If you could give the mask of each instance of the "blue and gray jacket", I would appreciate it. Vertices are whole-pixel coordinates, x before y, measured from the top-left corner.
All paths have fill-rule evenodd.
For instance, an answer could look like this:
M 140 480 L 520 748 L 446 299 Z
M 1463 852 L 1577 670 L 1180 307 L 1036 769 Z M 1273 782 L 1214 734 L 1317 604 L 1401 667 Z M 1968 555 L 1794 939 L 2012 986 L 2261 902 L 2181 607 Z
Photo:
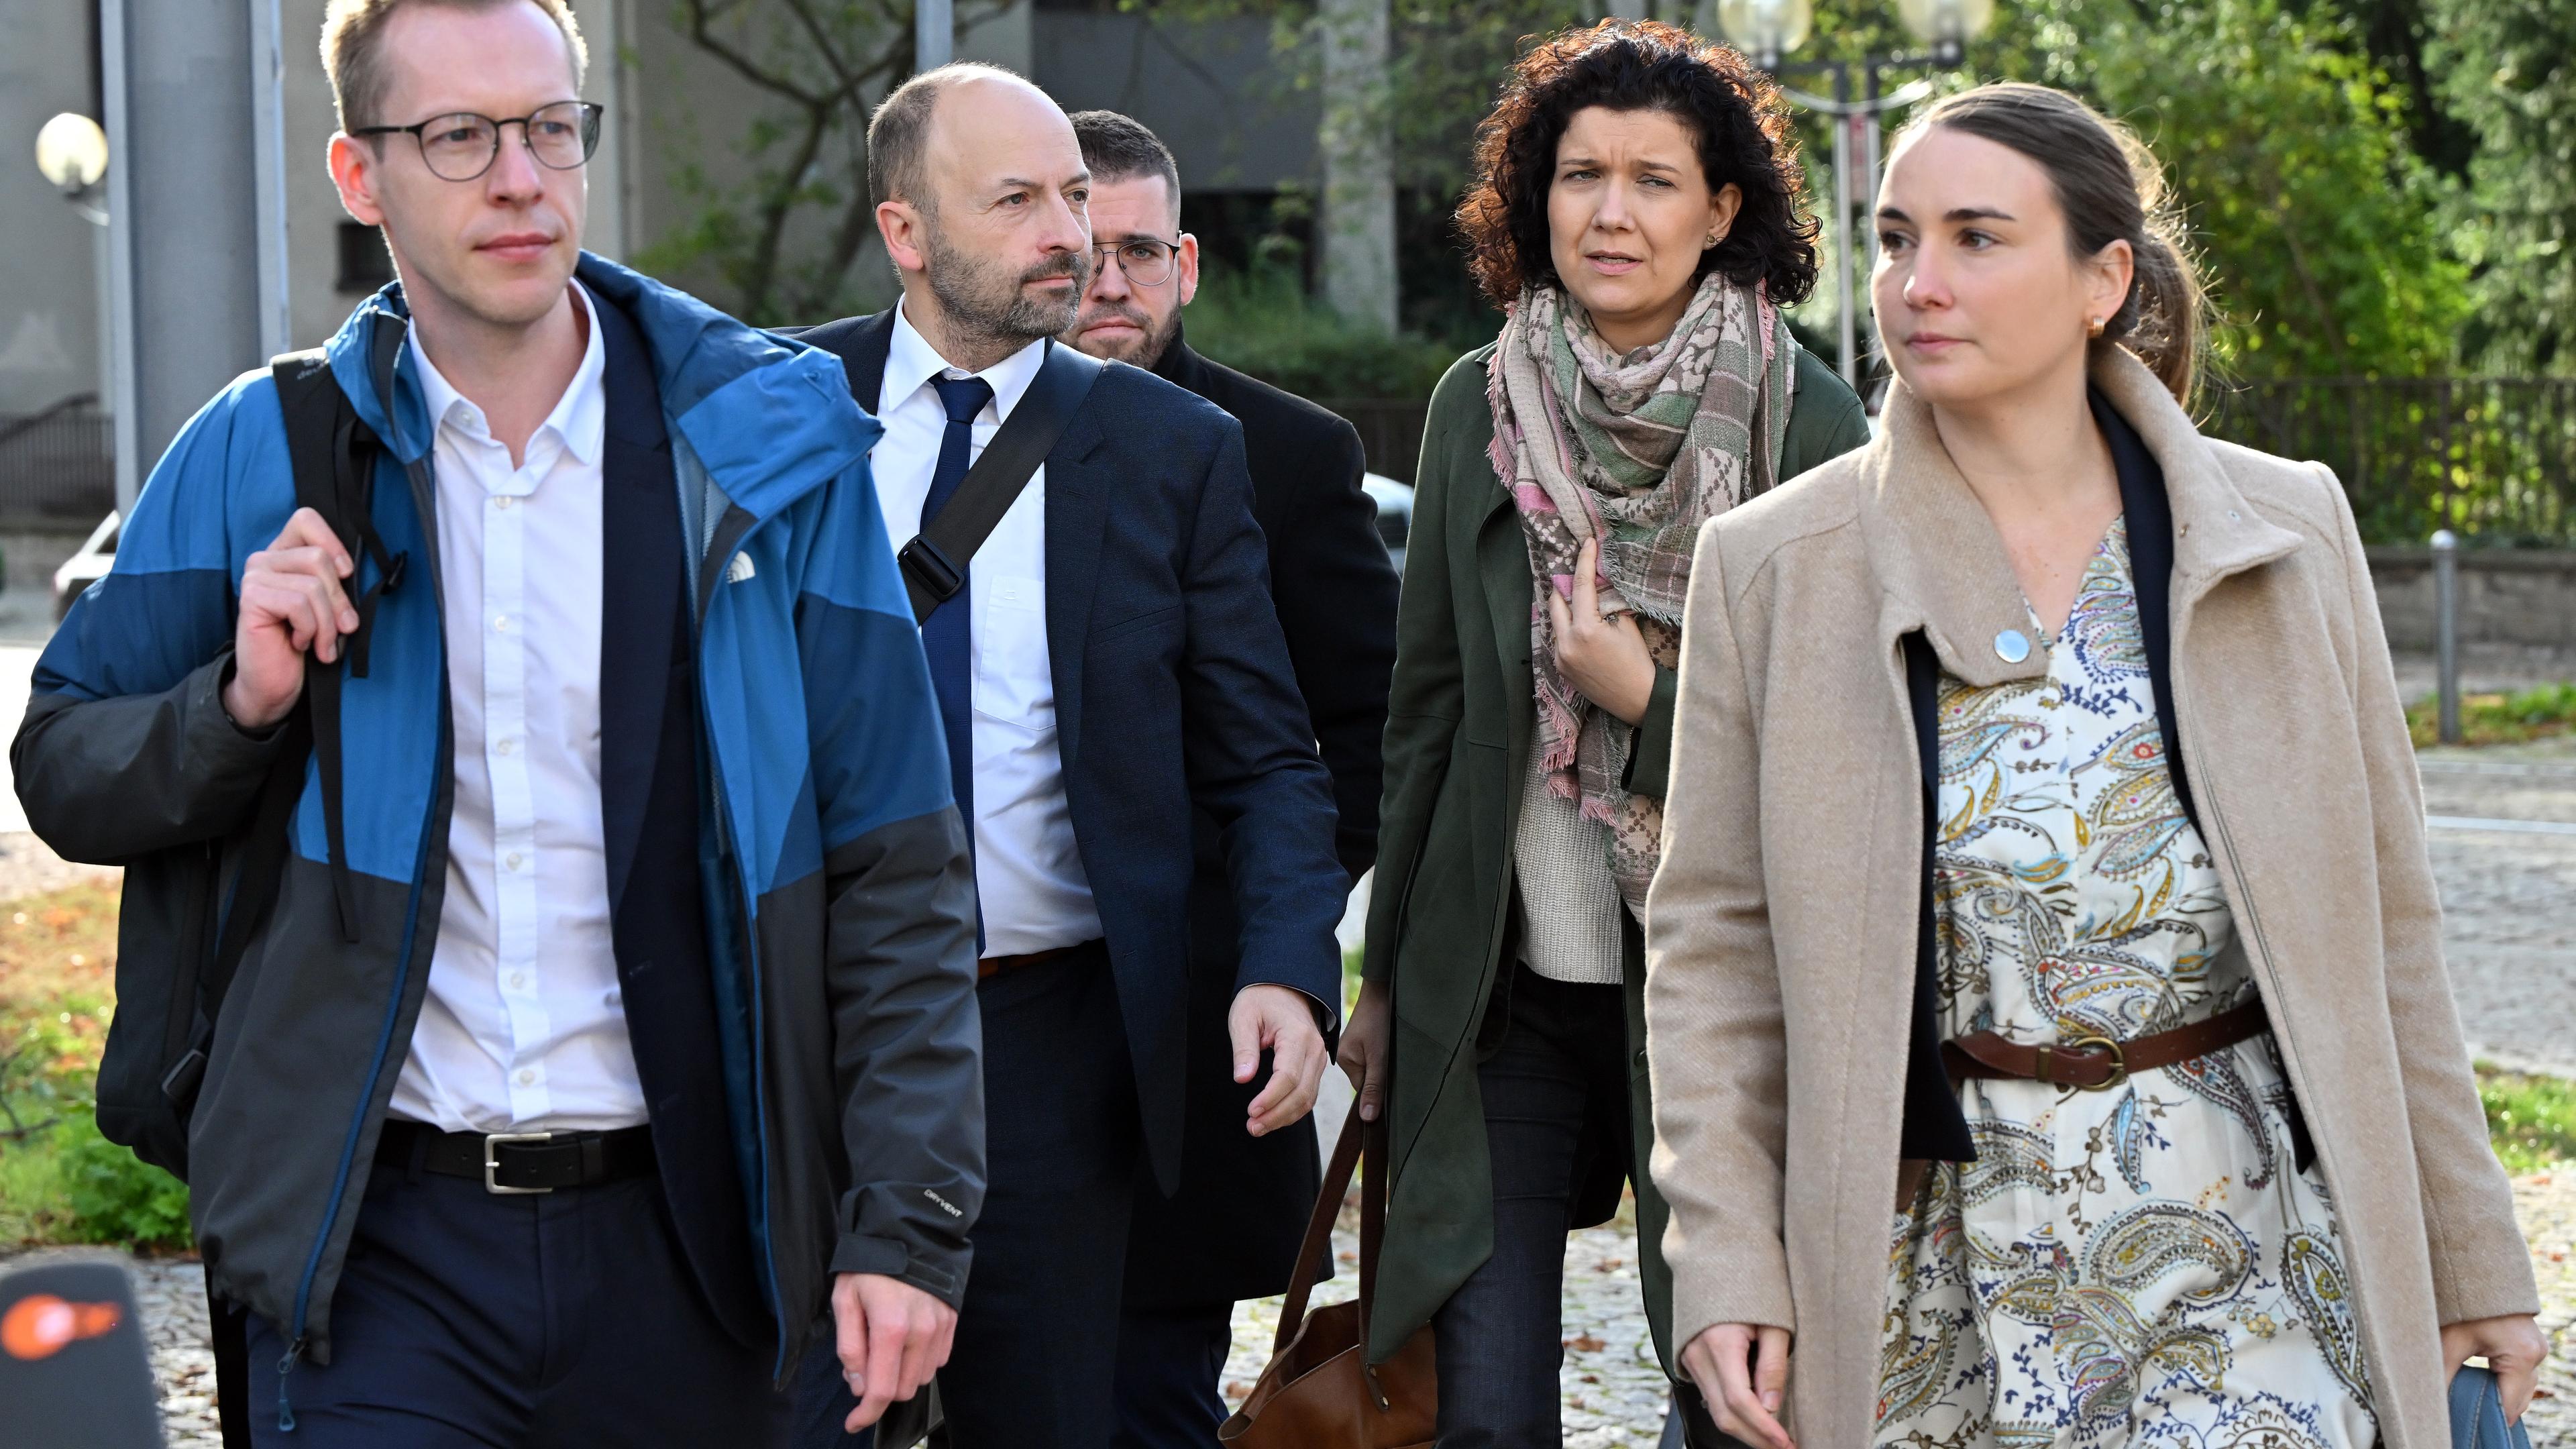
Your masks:
M 961 1297 L 985 1170 L 971 884 L 926 666 L 871 485 L 866 453 L 880 428 L 854 406 L 836 357 L 750 328 L 634 273 L 585 255 L 580 280 L 633 324 L 658 389 L 685 531 L 702 759 L 699 840 L 708 962 L 735 1161 L 754 1239 L 749 1255 L 788 1366 L 823 1312 L 833 1271 L 895 1275 L 955 1305 Z M 373 619 L 369 674 L 343 684 L 345 864 L 355 877 L 356 941 L 345 938 L 335 902 L 317 778 L 308 766 L 279 893 L 226 995 L 185 1142 L 195 1227 L 221 1294 L 263 1315 L 302 1353 L 329 1362 L 332 1294 L 422 997 L 441 913 L 452 784 L 430 453 L 432 428 L 408 351 L 375 347 L 378 329 L 406 325 L 398 284 L 361 305 L 326 349 L 330 367 L 362 420 L 384 441 L 371 515 L 391 554 L 408 554 L 414 586 L 386 592 Z M 42 657 L 13 759 L 32 828 L 67 858 L 128 865 L 117 987 L 129 1004 L 171 996 L 175 961 L 206 950 L 227 907 L 226 843 L 237 838 L 281 746 L 237 729 L 221 707 L 242 570 L 292 514 L 296 496 L 274 381 L 266 370 L 241 377 L 193 418 L 157 466 L 123 530 L 113 572 L 82 597 Z M 164 1052 L 130 1036 L 109 1051 Z

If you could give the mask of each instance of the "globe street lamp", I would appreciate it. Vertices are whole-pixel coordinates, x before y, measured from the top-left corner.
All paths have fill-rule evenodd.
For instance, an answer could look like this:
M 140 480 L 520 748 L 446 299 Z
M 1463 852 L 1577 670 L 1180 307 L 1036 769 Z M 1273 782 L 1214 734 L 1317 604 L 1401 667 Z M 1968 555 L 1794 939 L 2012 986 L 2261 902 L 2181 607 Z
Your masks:
M 96 121 L 80 113 L 66 112 L 51 117 L 38 132 L 34 150 L 39 169 L 81 216 L 95 224 L 104 225 L 108 217 L 89 201 L 106 172 L 109 160 L 107 137 Z
M 1812 0 L 1718 0 L 1717 14 L 1720 31 L 1765 71 L 1777 70 L 1783 55 L 1797 50 L 1807 39 L 1812 23 Z
M 1963 62 L 1967 43 L 1983 32 L 1993 19 L 1994 0 L 1897 0 L 1900 21 L 1928 48 L 1923 54 L 1868 55 L 1855 62 L 1841 58 L 1783 63 L 1809 37 L 1813 0 L 1717 0 L 1717 16 L 1722 33 L 1762 69 L 1780 75 L 1822 71 L 1832 76 L 1832 95 L 1819 96 L 1784 84 L 1782 93 L 1798 104 L 1835 119 L 1833 138 L 1841 375 L 1857 389 L 1860 384 L 1856 295 L 1862 260 L 1856 235 L 1868 236 L 1868 227 L 1854 228 L 1854 211 L 1867 212 L 1876 190 L 1882 141 L 1878 116 L 1913 104 L 1933 94 L 1933 81 L 1920 77 L 1892 91 L 1881 92 L 1881 71 L 1904 68 L 1954 69 Z

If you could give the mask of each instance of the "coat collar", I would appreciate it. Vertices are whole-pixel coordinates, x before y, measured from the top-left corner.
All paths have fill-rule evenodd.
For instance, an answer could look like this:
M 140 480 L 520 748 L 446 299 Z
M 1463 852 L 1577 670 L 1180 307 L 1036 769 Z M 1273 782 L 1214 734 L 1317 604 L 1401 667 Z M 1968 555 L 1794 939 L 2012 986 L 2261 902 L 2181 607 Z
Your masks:
M 1860 516 L 1874 571 L 1883 589 L 1882 631 L 1889 642 L 1917 628 L 1925 631 L 1946 670 L 1968 684 L 1983 687 L 2044 675 L 2048 656 L 2035 646 L 2018 664 L 2002 659 L 1995 642 L 2004 631 L 2031 632 L 2029 614 L 1998 533 L 1936 434 L 1930 408 L 1899 381 L 1891 386 L 1881 435 L 1864 452 Z M 2299 547 L 2299 535 L 2264 520 L 2223 471 L 2213 448 L 2158 380 L 2125 349 L 2100 349 L 2091 371 L 2092 384 L 2137 432 L 2163 472 L 2174 532 L 2171 604 L 2177 622 L 2210 583 L 2282 557 Z

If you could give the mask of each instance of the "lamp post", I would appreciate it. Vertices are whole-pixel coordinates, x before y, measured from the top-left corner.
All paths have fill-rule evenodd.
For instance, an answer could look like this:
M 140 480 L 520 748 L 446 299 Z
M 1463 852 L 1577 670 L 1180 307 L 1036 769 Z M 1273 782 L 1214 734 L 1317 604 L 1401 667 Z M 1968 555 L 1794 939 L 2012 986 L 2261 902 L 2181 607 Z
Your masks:
M 1913 105 L 1933 93 L 1933 81 L 1922 77 L 1883 93 L 1880 74 L 1887 69 L 1955 68 L 1964 60 L 1966 44 L 1992 23 L 1994 0 L 1898 0 L 1899 19 L 1928 48 L 1921 54 L 1868 55 L 1857 61 L 1839 58 L 1794 62 L 1784 59 L 1803 45 L 1812 28 L 1812 0 L 1715 0 L 1719 30 L 1762 69 L 1779 76 L 1819 71 L 1831 75 L 1831 95 L 1818 95 L 1783 84 L 1783 91 L 1793 102 L 1834 119 L 1833 154 L 1841 374 L 1856 390 L 1860 384 L 1857 309 L 1866 226 L 1855 227 L 1854 214 L 1872 209 L 1881 159 L 1879 115 Z

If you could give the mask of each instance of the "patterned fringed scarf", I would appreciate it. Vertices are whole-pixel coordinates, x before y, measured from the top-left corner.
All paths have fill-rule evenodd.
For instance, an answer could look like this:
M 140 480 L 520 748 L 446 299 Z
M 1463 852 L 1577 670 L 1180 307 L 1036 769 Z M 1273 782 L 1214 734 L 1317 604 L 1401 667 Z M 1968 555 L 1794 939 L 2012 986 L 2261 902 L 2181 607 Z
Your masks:
M 1631 611 L 1658 666 L 1677 668 L 1682 612 L 1697 535 L 1705 520 L 1775 485 L 1790 410 L 1795 345 L 1765 292 L 1710 274 L 1666 342 L 1614 356 L 1583 309 L 1555 286 L 1526 290 L 1504 326 L 1488 379 L 1495 426 L 1492 462 L 1511 489 L 1526 535 L 1537 590 L 1553 589 L 1570 601 L 1579 548 L 1588 537 L 1601 539 L 1599 589 L 1603 611 Z M 1660 852 L 1661 801 L 1622 790 L 1632 732 L 1573 688 L 1557 667 L 1545 593 L 1534 592 L 1532 635 L 1539 749 L 1551 789 L 1609 828 L 1610 865 L 1625 902 L 1639 914 Z

